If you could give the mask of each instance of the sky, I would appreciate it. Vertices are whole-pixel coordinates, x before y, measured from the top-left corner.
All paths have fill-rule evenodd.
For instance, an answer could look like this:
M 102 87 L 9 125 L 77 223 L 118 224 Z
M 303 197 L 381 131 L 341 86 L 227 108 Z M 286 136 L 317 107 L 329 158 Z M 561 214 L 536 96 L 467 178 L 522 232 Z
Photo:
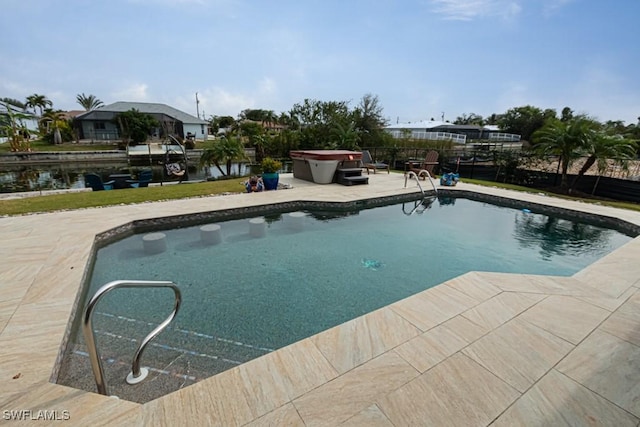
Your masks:
M 524 105 L 561 110 L 564 106 L 602 121 L 623 120 L 626 124 L 637 123 L 640 112 L 640 0 L 136 0 L 0 0 L 0 96 L 22 100 L 35 93 L 47 96 L 58 110 L 82 109 L 76 101 L 77 94 L 94 95 L 106 104 L 119 101 L 160 102 L 201 117 L 229 115 L 235 117 L 246 108 L 286 112 L 303 100 L 346 101 L 354 109 L 365 94 L 375 95 L 389 124 L 433 119 L 454 121 L 459 115 L 475 113 L 485 117 Z

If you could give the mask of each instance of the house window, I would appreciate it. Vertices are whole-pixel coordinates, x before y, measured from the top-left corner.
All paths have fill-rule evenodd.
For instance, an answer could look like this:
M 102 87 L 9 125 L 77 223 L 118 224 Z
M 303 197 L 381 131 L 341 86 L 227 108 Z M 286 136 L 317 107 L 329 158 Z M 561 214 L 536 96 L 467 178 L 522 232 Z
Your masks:
M 94 129 L 97 130 L 105 130 L 106 128 L 105 123 L 103 122 L 95 122 L 94 125 Z

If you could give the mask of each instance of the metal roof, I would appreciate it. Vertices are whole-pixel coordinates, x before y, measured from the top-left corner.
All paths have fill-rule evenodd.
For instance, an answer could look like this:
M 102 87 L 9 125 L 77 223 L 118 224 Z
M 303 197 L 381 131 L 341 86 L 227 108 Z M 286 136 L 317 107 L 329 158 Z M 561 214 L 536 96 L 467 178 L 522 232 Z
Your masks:
M 499 127 L 491 125 L 482 126 L 476 125 L 458 125 L 448 122 L 432 120 L 424 120 L 422 121 L 407 123 L 400 123 L 387 126 L 385 129 L 390 130 L 400 130 L 404 129 L 413 130 L 426 130 L 434 128 L 440 128 L 444 127 L 453 130 L 478 130 L 482 129 L 487 130 L 497 131 Z
M 34 114 L 28 110 L 24 110 L 18 107 L 11 104 L 0 101 L 0 113 L 6 114 L 7 113 L 9 109 L 14 113 L 21 113 L 31 117 L 29 118 L 36 118 Z
M 142 113 L 153 114 L 163 114 L 173 118 L 185 124 L 208 124 L 208 122 L 167 105 L 159 103 L 133 102 L 127 102 L 121 101 L 106 105 L 101 107 L 80 115 L 76 117 L 81 119 L 92 113 L 117 113 L 129 111 L 132 109 L 136 109 Z
M 408 123 L 400 123 L 387 126 L 385 129 L 427 129 L 442 126 L 452 126 L 452 124 L 447 122 L 430 120 L 425 120 L 416 122 Z

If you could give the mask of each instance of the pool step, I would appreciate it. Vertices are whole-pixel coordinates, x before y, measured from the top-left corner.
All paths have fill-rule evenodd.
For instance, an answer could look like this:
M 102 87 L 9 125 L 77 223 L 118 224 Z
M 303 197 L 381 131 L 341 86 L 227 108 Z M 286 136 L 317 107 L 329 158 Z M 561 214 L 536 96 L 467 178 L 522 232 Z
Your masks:
M 336 171 L 336 177 L 335 182 L 336 182 L 342 185 L 348 186 L 362 184 L 368 184 L 368 176 L 362 176 L 362 168 L 338 168 Z
M 167 327 L 160 336 L 151 341 L 142 360 L 142 365 L 149 368 L 153 381 L 143 382 L 132 387 L 123 380 L 131 370 L 131 363 L 140 339 L 154 326 L 154 322 L 98 311 L 96 315 L 95 331 L 109 386 L 109 392 L 117 395 L 124 399 L 142 403 L 229 369 L 273 351 L 273 349 L 264 347 L 259 343 L 242 342 L 234 337 L 219 337 L 208 331 L 196 331 L 175 325 Z M 62 362 L 58 382 L 65 385 L 90 391 L 96 391 L 96 386 L 86 345 L 81 343 L 71 347 Z
M 177 326 L 167 326 L 160 336 L 151 343 L 148 352 L 157 351 L 159 355 L 166 352 L 173 353 L 181 353 L 187 355 L 199 355 L 201 359 L 215 359 L 224 364 L 236 365 L 248 361 L 274 350 L 250 343 L 240 342 L 236 339 L 223 338 L 199 331 L 190 330 Z M 114 339 L 118 339 L 123 343 L 137 341 L 153 323 L 126 316 L 116 316 L 103 312 L 97 312 L 97 317 L 103 319 L 104 323 L 101 327 L 98 334 L 102 336 L 110 336 Z M 122 354 L 126 355 L 133 352 L 126 351 Z

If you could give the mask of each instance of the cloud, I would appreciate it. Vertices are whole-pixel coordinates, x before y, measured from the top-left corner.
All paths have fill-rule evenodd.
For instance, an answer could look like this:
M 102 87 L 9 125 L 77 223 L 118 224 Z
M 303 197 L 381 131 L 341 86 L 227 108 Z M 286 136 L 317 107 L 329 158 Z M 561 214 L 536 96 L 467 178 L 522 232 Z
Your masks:
M 545 16 L 547 16 L 551 15 L 563 7 L 574 1 L 575 0 L 545 0 L 543 7 L 543 11 Z
M 551 85 L 545 90 L 539 89 L 546 84 L 538 81 L 522 79 L 505 83 L 498 89 L 493 106 L 493 112 L 500 113 L 512 108 L 527 105 L 531 105 L 542 109 L 553 108 L 559 115 L 563 107 L 570 107 L 577 113 L 590 115 L 600 121 L 615 120 L 623 120 L 627 124 L 636 123 L 638 114 L 640 110 L 640 101 L 637 96 L 636 83 L 624 76 L 621 72 L 601 58 L 595 59 L 582 70 L 578 70 L 572 75 L 571 82 L 562 82 L 557 85 Z
M 518 0 L 429 0 L 433 6 L 433 11 L 444 16 L 442 17 L 447 20 L 456 20 L 469 21 L 477 18 L 492 17 L 500 17 L 508 20 L 513 18 L 520 13 L 521 7 Z
M 32 92 L 35 92 L 31 89 L 18 82 L 10 81 L 2 81 L 0 84 L 0 90 L 4 95 L 2 96 L 12 97 L 21 100 L 27 96 L 31 95 Z
M 259 86 L 259 90 L 262 95 L 270 95 L 276 92 L 276 84 L 274 80 L 268 77 L 264 77 L 260 83 Z
M 241 111 L 248 108 L 255 108 L 257 104 L 255 97 L 240 93 L 235 93 L 220 87 L 212 87 L 198 93 L 200 115 L 205 114 L 207 118 L 214 115 L 230 115 L 234 117 Z M 189 112 L 196 109 L 195 98 L 195 94 L 193 99 L 180 99 L 176 101 L 176 107 L 184 111 Z
M 143 83 L 136 83 L 117 91 L 111 93 L 111 97 L 118 101 L 141 102 L 146 102 L 149 100 L 148 89 L 148 85 Z
M 243 110 L 250 108 L 263 108 L 270 103 L 267 101 L 272 99 L 276 96 L 278 87 L 276 82 L 273 78 L 265 76 L 255 84 L 254 88 L 248 88 L 238 92 L 227 88 L 217 86 L 208 88 L 198 92 L 199 105 L 199 112 L 202 118 L 203 111 L 207 118 L 214 115 L 219 116 L 224 116 L 229 115 L 234 117 Z M 196 108 L 195 91 L 193 97 L 188 98 L 182 97 L 170 101 L 175 107 L 191 114 L 196 115 Z

